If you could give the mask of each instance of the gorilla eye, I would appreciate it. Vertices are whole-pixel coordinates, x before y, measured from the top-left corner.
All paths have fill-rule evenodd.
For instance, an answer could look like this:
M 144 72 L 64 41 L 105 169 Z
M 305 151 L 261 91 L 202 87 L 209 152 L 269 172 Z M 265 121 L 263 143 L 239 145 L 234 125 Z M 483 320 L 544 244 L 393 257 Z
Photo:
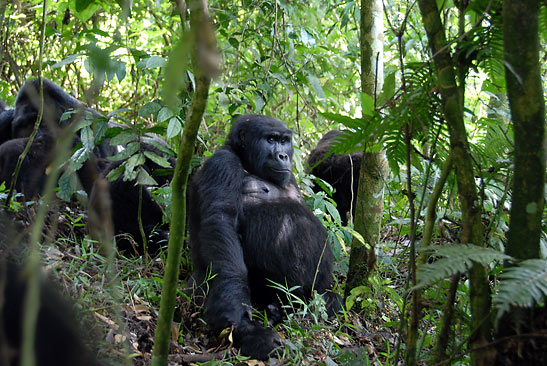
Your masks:
M 275 137 L 273 136 L 268 136 L 267 139 L 268 143 L 273 143 L 275 141 Z
M 281 140 L 282 143 L 288 143 L 290 141 L 289 137 L 283 137 Z

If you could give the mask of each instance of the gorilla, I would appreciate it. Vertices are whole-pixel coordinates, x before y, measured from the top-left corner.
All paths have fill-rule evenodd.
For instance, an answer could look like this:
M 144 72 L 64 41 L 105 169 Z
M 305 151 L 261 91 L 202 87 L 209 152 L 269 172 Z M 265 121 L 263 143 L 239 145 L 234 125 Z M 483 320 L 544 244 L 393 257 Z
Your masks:
M 91 108 L 86 107 L 75 98 L 68 94 L 59 86 L 47 79 L 42 78 L 43 88 L 44 104 L 43 115 L 40 127 L 40 133 L 46 133 L 55 136 L 56 130 L 59 126 L 63 127 L 80 119 L 86 114 L 95 119 L 101 118 L 101 114 Z M 40 107 L 40 79 L 33 79 L 25 82 L 19 91 L 16 99 L 13 117 L 11 124 L 11 138 L 26 137 L 30 136 L 39 113 Z M 94 149 L 96 157 L 106 157 L 116 154 L 116 148 L 109 145 L 107 141 L 104 141 Z M 74 110 L 75 112 L 71 117 L 66 120 L 61 120 L 62 115 L 69 110 Z
M 72 303 L 65 298 L 58 290 L 58 286 L 48 278 L 40 273 L 39 284 L 39 302 L 34 339 L 34 346 L 36 366 L 90 366 L 99 364 L 87 345 L 88 341 L 92 341 L 91 337 L 86 340 L 81 331 Z M 23 230 L 14 223 L 13 218 L 0 211 L 0 365 L 11 366 L 19 366 L 21 361 L 24 312 L 24 302 L 26 297 L 28 274 L 22 262 L 29 249 L 24 240 L 15 240 Z
M 29 154 L 26 158 L 20 174 L 17 188 L 18 192 L 23 188 L 22 184 L 30 181 L 35 182 L 30 193 L 29 184 L 25 184 L 25 195 L 41 193 L 41 187 L 45 178 L 46 158 L 54 146 L 54 138 L 58 128 L 76 122 L 83 117 L 82 112 L 96 119 L 103 116 L 92 108 L 86 107 L 75 98 L 66 93 L 62 88 L 49 80 L 42 78 L 44 102 L 43 116 L 36 140 L 43 139 L 53 142 L 47 145 L 42 144 L 43 150 L 34 149 L 42 154 Z M 112 213 L 114 225 L 117 234 L 130 234 L 137 242 L 137 252 L 142 253 L 141 236 L 137 218 L 140 187 L 133 181 L 124 181 L 122 177 L 110 183 L 109 191 L 112 199 Z M 18 93 L 12 118 L 9 124 L 11 128 L 10 135 L 14 137 L 28 137 L 34 128 L 40 107 L 40 79 L 33 79 L 25 82 Z M 112 170 L 120 166 L 121 162 L 111 162 L 105 159 L 117 153 L 117 146 L 111 146 L 106 138 L 95 148 L 93 153 L 78 171 L 78 176 L 85 191 L 90 196 L 95 182 L 100 175 L 105 176 Z M 165 241 L 167 233 L 163 230 L 156 230 L 163 222 L 163 213 L 161 208 L 155 201 L 144 186 L 142 192 L 142 220 L 146 237 L 156 232 L 156 236 L 151 244 L 158 249 L 161 242 Z M 22 150 L 20 139 L 9 140 L 10 149 L 0 149 L 0 177 L 7 180 L 8 172 L 14 171 L 16 159 Z M 133 248 L 132 241 L 119 236 L 119 249 L 128 251 Z M 145 167 L 150 174 L 159 169 L 155 163 L 146 158 Z M 152 139 L 143 138 L 143 150 L 151 151 L 158 155 L 161 153 L 145 142 Z M 70 110 L 76 111 L 69 119 L 61 121 L 62 114 Z M 164 183 L 168 179 L 162 176 L 160 182 Z M 5 162 L 6 169 L 2 168 L 1 162 Z M 108 126 L 120 126 L 110 122 Z M 75 144 L 80 141 L 76 137 Z
M 35 358 L 37 366 L 90 366 L 98 364 L 83 340 L 82 334 L 70 303 L 63 298 L 58 292 L 55 285 L 41 278 L 39 291 L 40 301 L 35 337 Z M 27 285 L 25 271 L 18 265 L 11 261 L 5 261 L 3 257 L 0 261 L 0 297 L 3 301 L 0 310 L 0 364 L 8 366 L 20 366 L 23 329 L 24 303 Z
M 243 354 L 262 360 L 267 359 L 280 344 L 280 337 L 273 331 L 252 320 L 251 307 L 280 310 L 280 300 L 287 297 L 271 288 L 271 281 L 294 288 L 294 294 L 303 299 L 310 299 L 314 290 L 323 294 L 331 313 L 340 309 L 340 297 L 329 290 L 333 284 L 332 270 L 333 256 L 325 228 L 304 203 L 291 168 L 293 151 L 292 131 L 282 122 L 269 116 L 245 115 L 237 118 L 230 131 L 225 145 L 206 161 L 191 183 L 189 194 L 189 226 L 191 253 L 194 267 L 191 282 L 198 296 L 204 295 L 204 318 L 214 332 L 234 326 L 234 342 Z
M 334 188 L 333 199 L 336 202 L 338 211 L 341 214 L 342 224 L 347 225 L 349 218 L 354 216 L 362 155 L 362 151 L 349 154 L 333 154 L 331 151 L 331 144 L 336 141 L 337 137 L 341 136 L 345 133 L 337 130 L 332 130 L 325 134 L 320 140 L 317 145 L 310 153 L 308 160 L 309 172 L 327 182 Z M 319 185 L 315 185 L 313 189 L 316 193 L 323 190 Z
M 22 162 L 19 174 L 16 181 L 15 188 L 18 192 L 23 193 L 26 198 L 31 199 L 42 193 L 46 178 L 46 170 L 53 159 L 52 152 L 54 145 L 53 139 L 47 135 L 40 135 L 35 138 L 25 158 Z M 0 145 L 0 182 L 5 181 L 7 189 L 10 185 L 13 172 L 14 173 L 19 156 L 23 151 L 28 141 L 28 138 L 17 138 L 6 141 Z

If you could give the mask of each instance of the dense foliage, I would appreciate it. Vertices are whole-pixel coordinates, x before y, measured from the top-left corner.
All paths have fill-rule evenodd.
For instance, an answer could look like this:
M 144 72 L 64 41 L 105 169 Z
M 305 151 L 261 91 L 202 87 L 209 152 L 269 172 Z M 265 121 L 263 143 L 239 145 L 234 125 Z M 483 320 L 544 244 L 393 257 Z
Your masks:
M 462 242 L 462 215 L 455 172 L 442 173 L 451 163 L 450 131 L 438 85 L 438 80 L 420 10 L 414 1 L 384 1 L 384 86 L 375 98 L 360 92 L 359 2 L 344 0 L 251 0 L 208 1 L 220 56 L 221 72 L 212 83 L 190 169 L 198 168 L 223 142 L 234 118 L 243 113 L 268 114 L 286 122 L 295 134 L 295 173 L 308 205 L 328 228 L 336 260 L 337 291 L 343 294 L 351 237 L 361 235 L 341 224 L 340 216 L 328 192 L 313 193 L 314 177 L 307 174 L 305 160 L 320 136 L 336 127 L 350 132 L 335 148 L 340 153 L 360 151 L 366 146 L 385 151 L 391 172 L 386 188 L 386 199 L 377 269 L 368 286 L 356 287 L 346 299 L 347 313 L 335 321 L 327 321 L 319 298 L 306 305 L 293 300 L 298 311 L 280 326 L 286 337 L 285 359 L 294 364 L 309 363 L 351 365 L 369 363 L 391 365 L 403 358 L 410 314 L 410 292 L 421 290 L 417 362 L 424 363 L 431 357 L 445 313 L 451 313 L 447 360 L 454 364 L 467 364 L 470 358 L 471 302 L 467 272 L 477 263 L 486 269 L 494 296 L 489 316 L 496 321 L 515 306 L 544 308 L 547 294 L 547 212 L 544 206 L 539 257 L 523 261 L 505 254 L 512 202 L 513 154 L 515 147 L 504 71 L 502 1 L 437 1 L 446 33 L 448 50 L 458 70 L 457 81 L 462 90 L 464 123 L 471 152 L 480 218 L 484 228 L 483 247 Z M 140 137 L 153 132 L 168 143 L 169 148 L 155 144 L 168 155 L 176 156 L 196 85 L 189 57 L 186 11 L 180 8 L 184 1 L 62 0 L 47 3 L 42 75 L 62 86 L 70 94 L 111 119 L 131 128 L 82 127 L 82 146 L 76 146 L 58 182 L 57 196 L 65 201 L 61 214 L 65 230 L 53 240 L 44 239 L 45 262 L 58 268 L 71 295 L 78 298 L 78 305 L 108 324 L 107 317 L 119 322 L 119 303 L 126 313 L 149 323 L 158 308 L 164 256 L 153 262 L 146 258 L 118 259 L 118 282 L 107 283 L 106 268 L 111 265 L 82 234 L 85 214 L 72 208 L 71 197 L 78 189 L 74 173 L 89 155 L 89 147 L 105 134 L 113 143 L 127 146 L 116 159 L 130 158 L 110 175 L 111 180 L 121 176 L 154 186 L 155 182 L 140 165 Z M 26 79 L 38 76 L 41 23 L 44 0 L 17 1 L 0 1 L 0 98 L 13 107 L 18 90 Z M 186 295 L 180 288 L 179 305 L 183 310 L 177 337 L 182 350 L 202 335 Z M 539 14 L 540 60 L 546 59 L 547 7 L 542 3 Z M 409 269 L 411 238 L 417 238 L 418 284 L 413 287 Z M 122 354 L 140 353 L 134 364 L 146 360 L 151 350 L 136 347 L 123 350 L 122 340 L 109 340 Z M 154 197 L 166 206 L 166 221 L 170 218 L 170 187 L 153 188 Z M 183 254 L 181 277 L 189 275 L 191 265 L 186 247 Z M 160 165 L 169 166 L 163 157 L 147 154 Z M 415 207 L 416 217 L 410 217 L 410 200 Z M 411 219 L 416 223 L 414 236 L 410 236 Z M 13 209 L 21 209 L 21 200 L 11 203 Z M 52 254 L 48 248 L 59 248 L 64 254 Z M 542 64 L 541 77 L 546 79 L 547 69 Z M 115 335 L 126 333 L 109 325 Z M 0 184 L 1 201 L 7 189 Z M 432 240 L 420 248 L 424 236 Z M 410 140 L 405 142 L 405 127 L 409 132 Z M 408 168 L 412 181 L 406 182 Z

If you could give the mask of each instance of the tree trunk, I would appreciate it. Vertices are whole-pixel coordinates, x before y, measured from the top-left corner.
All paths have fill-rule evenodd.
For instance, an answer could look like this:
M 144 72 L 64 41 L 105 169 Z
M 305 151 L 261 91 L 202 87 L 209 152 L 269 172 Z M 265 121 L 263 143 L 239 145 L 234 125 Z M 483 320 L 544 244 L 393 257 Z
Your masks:
M 506 253 L 520 260 L 540 258 L 540 241 L 544 208 L 545 156 L 545 107 L 539 61 L 539 43 L 538 24 L 539 4 L 537 0 L 504 1 L 503 17 L 504 31 L 504 51 L 507 91 L 511 112 L 515 142 L 511 215 Z M 546 318 L 545 309 L 534 309 L 514 308 L 500 320 L 496 339 L 512 339 L 512 342 L 501 342 L 498 347 L 497 364 L 502 365 L 518 364 L 537 365 L 547 362 L 547 348 L 544 341 L 518 336 L 523 333 L 534 334 L 544 332 Z
M 384 183 L 387 172 L 387 164 L 384 152 L 370 153 L 365 151 L 361 163 L 354 222 L 355 230 L 362 235 L 367 245 L 365 246 L 357 240 L 353 238 L 345 294 L 346 298 L 350 293 L 351 289 L 367 283 L 368 276 L 377 261 L 374 248 L 378 241 L 383 213 Z M 362 92 L 374 97 L 383 85 L 383 21 L 382 2 L 378 0 L 361 0 L 360 32 L 361 54 L 361 78 Z
M 181 140 L 172 185 L 172 212 L 166 269 L 162 284 L 162 290 L 160 308 L 155 336 L 152 362 L 153 366 L 167 366 L 171 334 L 171 326 L 175 308 L 176 292 L 186 220 L 186 191 L 190 162 L 193 155 L 194 147 L 199 128 L 207 102 L 208 93 L 211 77 L 209 72 L 203 69 L 205 65 L 211 66 L 212 53 L 215 46 L 215 41 L 209 18 L 206 0 L 190 0 L 189 4 L 190 12 L 190 27 L 192 46 L 192 61 L 196 84 L 196 89 L 193 97 L 192 104 L 185 126 L 183 136 Z M 172 62 L 180 62 L 181 60 L 168 60 Z
M 478 203 L 480 202 L 474 180 L 472 161 L 463 118 L 463 99 L 456 82 L 454 63 L 451 58 L 437 4 L 435 0 L 418 0 L 433 57 L 438 79 L 438 85 L 441 93 L 442 109 L 449 128 L 451 148 L 451 152 L 456 170 L 456 178 L 458 186 L 458 195 L 461 206 L 463 230 L 461 238 L 462 243 L 472 243 L 481 247 L 484 243 L 484 228 L 481 221 L 481 211 Z M 471 354 L 471 365 L 492 365 L 494 354 L 488 347 L 490 341 L 492 328 L 490 316 L 491 294 L 486 269 L 481 265 L 475 264 L 470 270 L 468 274 L 470 282 L 471 316 L 472 335 L 470 339 L 470 349 L 479 349 Z
M 508 240 L 506 253 L 518 259 L 539 258 L 540 250 L 539 242 L 542 228 L 541 224 L 544 205 L 545 159 L 545 106 L 540 72 L 538 24 L 539 2 L 535 0 L 504 1 L 504 38 L 507 90 L 514 130 L 515 143 L 514 162 L 514 172 L 510 228 L 507 236 Z

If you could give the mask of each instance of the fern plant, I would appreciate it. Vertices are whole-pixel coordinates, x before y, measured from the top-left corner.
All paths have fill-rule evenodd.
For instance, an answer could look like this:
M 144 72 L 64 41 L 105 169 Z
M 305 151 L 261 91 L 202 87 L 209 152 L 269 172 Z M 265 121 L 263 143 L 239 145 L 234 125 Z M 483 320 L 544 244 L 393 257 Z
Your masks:
M 494 261 L 499 261 L 510 260 L 513 258 L 494 249 L 481 247 L 471 244 L 447 244 L 426 250 L 431 251 L 433 256 L 441 258 L 420 267 L 417 274 L 418 283 L 412 290 L 418 289 L 432 284 L 440 280 L 454 275 L 459 273 L 463 273 L 470 269 L 474 262 L 484 265 L 488 265 Z
M 493 301 L 496 307 L 498 319 L 513 306 L 524 307 L 531 307 L 542 302 L 547 296 L 547 259 L 529 259 L 519 263 L 519 266 L 507 268 L 500 276 L 501 282 L 498 293 L 494 296 Z

